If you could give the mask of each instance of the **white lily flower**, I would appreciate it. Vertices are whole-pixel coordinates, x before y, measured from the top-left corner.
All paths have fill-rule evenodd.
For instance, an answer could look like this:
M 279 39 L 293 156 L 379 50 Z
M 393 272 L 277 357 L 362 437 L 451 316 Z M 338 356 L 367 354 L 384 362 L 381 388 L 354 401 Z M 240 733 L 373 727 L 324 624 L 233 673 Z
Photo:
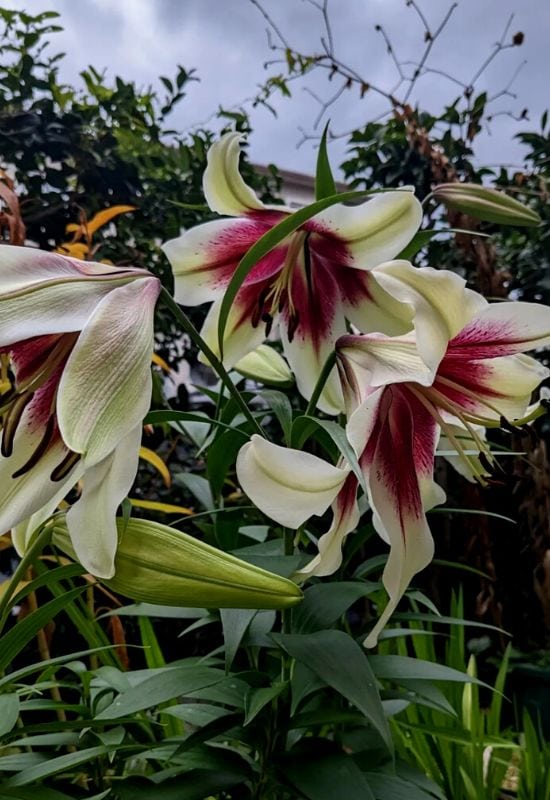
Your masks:
M 112 577 L 117 540 L 115 510 L 128 492 L 136 474 L 142 421 L 148 410 L 151 390 L 150 360 L 153 348 L 153 312 L 160 290 L 160 281 L 145 270 L 87 262 L 33 249 L 1 245 L 0 250 L 0 352 L 9 356 L 11 389 L 0 396 L 2 427 L 0 450 L 0 530 L 14 529 L 14 544 L 23 553 L 33 529 L 46 519 L 78 480 L 82 480 L 82 495 L 67 514 L 67 523 L 77 556 L 88 571 L 100 577 Z

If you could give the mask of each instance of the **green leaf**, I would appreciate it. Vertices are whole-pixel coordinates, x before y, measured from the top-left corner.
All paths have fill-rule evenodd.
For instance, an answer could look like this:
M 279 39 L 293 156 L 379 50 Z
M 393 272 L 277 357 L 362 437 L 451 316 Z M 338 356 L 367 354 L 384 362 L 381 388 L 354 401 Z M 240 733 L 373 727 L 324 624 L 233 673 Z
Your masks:
M 74 800 L 73 797 L 55 790 L 41 786 L 31 788 L 26 790 L 15 788 L 11 789 L 3 787 L 0 790 L 0 800 Z M 99 800 L 100 797 L 105 797 L 107 793 L 102 793 L 101 795 L 87 798 L 87 800 Z
M 16 724 L 19 714 L 19 697 L 16 693 L 0 695 L 0 738 L 11 731 Z
M 225 651 L 225 670 L 229 672 L 235 656 L 248 627 L 257 612 L 255 609 L 230 609 L 220 609 L 224 639 Z
M 96 720 L 112 720 L 150 708 L 179 696 L 183 696 L 220 682 L 226 677 L 222 670 L 192 665 L 177 667 L 166 667 L 159 670 L 156 674 L 137 685 L 122 693 L 107 707 L 96 716 Z
M 304 663 L 329 686 L 334 689 L 360 710 L 381 736 L 389 751 L 393 751 L 391 736 L 377 687 L 376 680 L 363 649 L 344 631 L 331 630 L 307 634 L 281 634 L 272 636 L 293 658 Z
M 214 507 L 214 502 L 208 480 L 201 476 L 193 473 L 185 472 L 179 472 L 173 475 L 174 484 L 185 488 L 196 498 L 203 508 L 211 511 Z
M 434 794 L 426 792 L 419 787 L 410 782 L 385 772 L 365 772 L 365 777 L 377 800 L 433 800 Z
M 315 199 L 319 200 L 336 195 L 337 191 L 328 156 L 327 147 L 327 138 L 330 121 L 328 121 L 323 131 L 319 146 L 316 166 L 315 189 Z
M 291 214 L 260 237 L 241 259 L 228 285 L 220 307 L 218 326 L 218 338 L 219 352 L 223 355 L 223 340 L 229 314 L 234 301 L 240 289 L 249 273 L 257 263 L 261 259 L 287 237 L 318 213 L 333 205 L 343 202 L 366 199 L 367 196 L 379 192 L 375 191 L 352 191 L 319 200 L 314 203 Z
M 374 673 L 378 678 L 396 681 L 403 680 L 427 680 L 432 681 L 437 680 L 464 683 L 473 683 L 487 687 L 488 685 L 465 673 L 444 665 L 421 659 L 396 655 L 370 655 L 369 661 Z
M 75 753 L 71 753 L 53 758 L 49 758 L 45 763 L 38 764 L 27 768 L 23 771 L 9 779 L 5 784 L 6 787 L 17 786 L 24 786 L 42 779 L 73 768 L 79 766 L 107 753 L 107 748 L 103 746 L 98 746 L 84 749 Z
M 216 498 L 221 494 L 228 472 L 235 462 L 237 454 L 243 444 L 243 440 L 241 432 L 237 429 L 222 433 L 208 449 L 207 462 L 207 472 L 208 480 L 213 494 Z
M 281 426 L 283 432 L 286 445 L 290 447 L 291 438 L 293 411 L 289 398 L 282 392 L 275 390 L 263 390 L 258 394 L 268 405 L 275 415 Z
M 251 688 L 245 696 L 245 713 L 244 726 L 248 725 L 260 712 L 264 707 L 286 690 L 288 686 L 288 682 L 278 682 L 269 687 L 255 689 Z
M 336 623 L 354 602 L 370 594 L 374 589 L 378 588 L 376 584 L 365 582 L 341 581 L 332 583 L 319 583 L 311 586 L 305 590 L 303 602 L 292 612 L 292 627 L 294 633 L 309 633 L 329 628 Z
M 351 757 L 341 753 L 323 753 L 321 758 L 312 757 L 306 758 L 302 755 L 296 757 L 292 760 L 285 760 L 283 768 L 285 777 L 309 800 L 336 800 L 336 798 L 347 798 L 355 800 L 376 800 L 364 775 Z
M 57 597 L 41 606 L 18 623 L 6 634 L 0 640 L 0 672 L 4 671 L 17 655 L 36 634 L 53 618 L 85 590 L 85 585 L 63 593 L 62 597 Z

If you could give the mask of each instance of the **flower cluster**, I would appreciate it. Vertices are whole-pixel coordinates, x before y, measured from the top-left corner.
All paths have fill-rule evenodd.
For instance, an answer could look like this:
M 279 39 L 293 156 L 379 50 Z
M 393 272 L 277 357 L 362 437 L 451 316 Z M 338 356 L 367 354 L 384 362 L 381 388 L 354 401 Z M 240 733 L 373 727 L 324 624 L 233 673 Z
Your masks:
M 355 452 L 377 532 L 391 547 L 382 579 L 390 600 L 365 644 L 372 646 L 414 575 L 431 561 L 434 547 L 425 512 L 445 500 L 445 492 L 433 481 L 434 459 L 439 438 L 444 436 L 453 454 L 451 459 L 464 476 L 484 483 L 493 457 L 485 439 L 485 427 L 523 423 L 533 391 L 550 372 L 525 352 L 550 342 L 550 308 L 518 302 L 492 304 L 465 286 L 465 281 L 450 271 L 416 267 L 396 257 L 418 231 L 422 217 L 420 204 L 408 189 L 379 194 L 357 205 L 336 204 L 311 218 L 257 263 L 240 289 L 230 315 L 223 348 L 227 367 L 258 346 L 278 323 L 285 354 L 304 398 L 311 396 L 326 358 L 336 348 L 338 370 L 333 371 L 319 399 L 319 409 L 331 415 L 345 409 L 347 437 Z M 245 251 L 291 211 L 277 206 L 264 206 L 238 173 L 239 134 L 229 133 L 211 148 L 204 180 L 205 195 L 212 210 L 229 217 L 198 226 L 163 246 L 173 266 L 177 300 L 191 305 L 214 300 L 202 332 L 214 349 L 221 298 Z M 240 451 L 236 469 L 242 488 L 260 509 L 280 524 L 295 529 L 332 506 L 334 522 L 318 542 L 318 555 L 298 573 L 300 577 L 329 575 L 341 565 L 343 539 L 358 525 L 358 474 L 343 459 L 335 467 L 311 454 L 272 444 L 256 434 Z M 349 323 L 358 333 L 348 333 Z
M 240 134 L 228 133 L 210 148 L 203 189 L 210 209 L 224 217 L 195 227 L 163 246 L 173 269 L 176 300 L 187 307 L 211 302 L 201 334 L 213 354 L 245 375 L 260 371 L 283 385 L 289 376 L 285 361 L 261 344 L 277 334 L 301 394 L 308 400 L 314 395 L 321 413 L 345 415 L 349 455 L 333 465 L 307 452 L 277 445 L 256 434 L 240 449 L 236 473 L 245 492 L 262 511 L 282 525 L 296 529 L 332 507 L 333 523 L 318 543 L 318 554 L 298 572 L 298 580 L 331 574 L 341 565 L 343 540 L 359 524 L 358 488 L 362 486 L 373 513 L 374 527 L 391 548 L 382 579 L 390 600 L 365 644 L 372 646 L 415 574 L 429 564 L 435 550 L 425 513 L 446 498 L 433 478 L 437 442 L 444 439 L 452 463 L 468 479 L 485 483 L 493 460 L 484 432 L 489 427 L 524 424 L 538 412 L 529 407 L 533 391 L 550 372 L 524 353 L 550 342 L 550 308 L 518 302 L 489 303 L 450 271 L 416 267 L 398 256 L 419 231 L 423 209 L 410 188 L 382 192 L 350 204 L 334 201 L 281 239 L 252 267 L 238 291 L 226 322 L 222 354 L 218 348 L 218 327 L 224 294 L 246 252 L 293 213 L 288 207 L 264 205 L 239 173 Z M 136 476 L 142 421 L 150 405 L 154 309 L 160 290 L 159 280 L 145 270 L 110 266 L 25 248 L 0 246 L 0 530 L 12 528 L 15 546 L 23 552 L 33 531 L 47 519 L 78 481 L 82 491 L 66 516 L 67 534 L 77 558 L 96 576 L 112 579 L 119 536 L 114 515 Z M 445 195 L 449 203 L 491 204 L 487 214 L 513 216 L 518 202 L 482 195 L 450 187 Z M 318 385 L 328 358 L 336 352 L 336 362 L 320 391 Z M 267 585 L 266 591 L 289 591 L 284 587 Z M 524 208 L 522 225 L 533 223 Z

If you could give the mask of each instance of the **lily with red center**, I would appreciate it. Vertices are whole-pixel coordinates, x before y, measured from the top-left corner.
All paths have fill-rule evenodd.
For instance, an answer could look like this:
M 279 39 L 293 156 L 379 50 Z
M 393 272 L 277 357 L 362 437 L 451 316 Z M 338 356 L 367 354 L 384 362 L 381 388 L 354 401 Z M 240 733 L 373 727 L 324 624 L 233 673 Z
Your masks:
M 82 478 L 82 493 L 67 515 L 68 528 L 79 560 L 91 572 L 100 577 L 112 577 L 117 540 L 115 510 L 128 492 L 136 474 L 141 435 L 141 423 L 149 407 L 151 387 L 150 362 L 153 346 L 153 315 L 160 288 L 159 280 L 144 270 L 86 262 L 28 248 L 0 245 L 0 409 L 1 421 L 0 464 L 0 530 L 13 529 L 14 543 L 21 553 L 26 548 L 28 535 L 47 519 L 76 482 Z
M 368 647 L 376 645 L 378 635 L 393 612 L 413 576 L 427 565 L 433 557 L 434 545 L 426 518 L 426 511 L 445 500 L 444 491 L 433 482 L 434 457 L 439 436 L 442 431 L 462 462 L 462 472 L 484 484 L 487 464 L 493 457 L 478 427 L 500 427 L 503 419 L 514 425 L 523 424 L 533 390 L 550 374 L 549 370 L 523 352 L 550 343 L 550 309 L 536 304 L 518 303 L 487 304 L 481 297 L 469 298 L 471 319 L 449 337 L 442 361 L 434 371 L 419 356 L 415 334 L 392 338 L 377 334 L 341 337 L 337 345 L 338 364 L 348 413 L 347 436 L 358 457 L 366 482 L 376 530 L 390 544 L 390 552 L 383 576 L 383 582 L 389 596 L 389 602 L 366 642 Z M 465 432 L 466 439 L 457 435 L 457 422 Z M 471 455 L 472 446 L 483 456 Z
M 399 332 L 412 328 L 409 296 L 395 300 L 383 284 L 384 276 L 378 281 L 370 271 L 393 258 L 405 247 L 419 228 L 422 217 L 421 205 L 409 189 L 379 194 L 358 205 L 348 206 L 337 204 L 317 214 L 279 244 L 253 267 L 236 297 L 227 324 L 224 345 L 224 365 L 230 367 L 261 343 L 274 325 L 279 323 L 285 353 L 295 374 L 299 390 L 306 398 L 310 397 L 327 357 L 333 352 L 336 339 L 346 332 L 346 318 L 361 330 L 379 329 L 380 308 L 388 314 L 391 327 L 398 321 Z M 203 183 L 206 200 L 213 211 L 231 217 L 199 225 L 163 246 L 174 272 L 176 301 L 189 306 L 214 301 L 201 333 L 213 350 L 217 352 L 217 327 L 221 300 L 241 258 L 259 238 L 292 213 L 291 208 L 264 205 L 242 178 L 238 170 L 240 134 L 228 133 L 210 148 Z M 318 406 L 327 413 L 338 413 L 343 405 L 335 370 L 326 385 Z M 406 262 L 397 262 L 404 269 L 415 270 Z

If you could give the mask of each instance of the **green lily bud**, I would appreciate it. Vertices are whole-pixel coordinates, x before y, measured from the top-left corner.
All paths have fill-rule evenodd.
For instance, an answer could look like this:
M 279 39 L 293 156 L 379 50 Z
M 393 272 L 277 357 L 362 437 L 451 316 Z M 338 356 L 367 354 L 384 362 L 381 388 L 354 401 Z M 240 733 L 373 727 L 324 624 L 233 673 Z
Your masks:
M 136 601 L 161 605 L 221 608 L 247 608 L 270 609 L 286 608 L 297 604 L 302 598 L 302 593 L 298 586 L 289 580 L 247 563 L 175 529 L 152 521 L 132 518 L 126 523 L 121 519 L 117 519 L 119 542 L 115 558 L 115 573 L 112 578 L 100 580 L 110 589 Z M 52 542 L 72 558 L 76 559 L 64 518 L 60 518 L 54 525 Z
M 255 350 L 243 357 L 235 364 L 234 369 L 244 376 L 268 385 L 285 386 L 290 386 L 293 382 L 293 378 L 292 373 L 285 359 L 275 350 L 267 345 L 262 344 Z
M 522 203 L 495 189 L 486 187 L 479 184 L 463 183 L 447 183 L 436 186 L 432 193 L 434 197 L 448 207 L 483 221 L 507 225 L 528 226 L 537 226 L 541 221 L 539 215 L 533 210 Z

